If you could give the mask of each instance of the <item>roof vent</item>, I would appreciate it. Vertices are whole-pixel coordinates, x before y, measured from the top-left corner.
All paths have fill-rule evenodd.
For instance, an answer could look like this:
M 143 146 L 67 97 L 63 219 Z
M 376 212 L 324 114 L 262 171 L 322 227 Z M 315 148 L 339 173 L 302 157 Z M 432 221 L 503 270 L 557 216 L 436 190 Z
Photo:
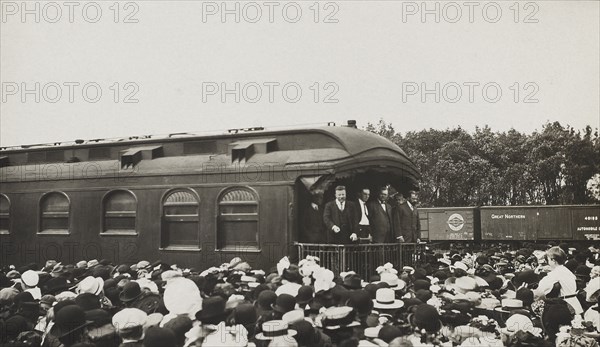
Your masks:
M 245 161 L 249 159 L 255 154 L 266 154 L 277 150 L 277 142 L 275 138 L 270 138 L 266 139 L 254 139 L 242 141 L 237 141 L 229 144 L 229 153 L 232 159 L 232 163 L 237 161 L 241 162 Z
M 142 160 L 150 160 L 164 156 L 163 155 L 163 146 L 151 146 L 149 147 L 140 147 L 132 148 L 120 152 L 121 169 L 133 168 Z
M 356 123 L 357 124 L 356 120 L 348 120 L 347 123 L 347 127 L 353 128 L 356 129 L 357 127 Z

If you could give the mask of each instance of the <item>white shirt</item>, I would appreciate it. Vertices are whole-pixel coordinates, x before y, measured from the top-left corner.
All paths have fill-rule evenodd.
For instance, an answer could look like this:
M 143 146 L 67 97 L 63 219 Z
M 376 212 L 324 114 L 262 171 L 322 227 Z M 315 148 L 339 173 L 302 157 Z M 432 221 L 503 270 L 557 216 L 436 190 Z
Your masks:
M 385 202 L 381 202 L 380 200 L 380 205 L 382 206 L 383 210 L 387 212 L 386 209 L 386 203 Z
M 547 294 L 553 289 L 554 283 L 559 282 L 561 287 L 560 296 L 567 296 L 576 294 L 577 290 L 576 279 L 575 275 L 563 265 L 559 265 L 553 270 L 549 272 L 545 277 L 541 279 L 537 290 L 546 294 Z M 565 298 L 564 300 L 572 306 L 576 314 L 581 314 L 584 310 L 576 297 Z
M 368 212 L 366 204 L 366 202 L 365 202 L 360 199 L 358 200 L 361 207 L 361 219 L 359 223 L 361 225 L 369 225 Z
M 411 211 L 414 211 L 414 209 L 411 203 L 407 200 L 406 201 L 407 205 L 410 207 Z
M 336 198 L 336 203 L 339 210 L 342 211 L 343 211 L 345 206 L 345 202 L 343 203 L 342 203 L 338 200 Z

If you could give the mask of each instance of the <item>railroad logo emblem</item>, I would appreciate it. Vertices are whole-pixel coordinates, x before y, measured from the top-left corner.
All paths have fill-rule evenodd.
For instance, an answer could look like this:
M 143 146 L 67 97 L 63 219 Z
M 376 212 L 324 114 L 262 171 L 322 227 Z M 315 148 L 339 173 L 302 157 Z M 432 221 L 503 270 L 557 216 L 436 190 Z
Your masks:
M 447 223 L 449 227 L 452 231 L 459 231 L 464 227 L 465 221 L 464 223 L 464 218 L 459 214 L 456 213 L 449 216 Z

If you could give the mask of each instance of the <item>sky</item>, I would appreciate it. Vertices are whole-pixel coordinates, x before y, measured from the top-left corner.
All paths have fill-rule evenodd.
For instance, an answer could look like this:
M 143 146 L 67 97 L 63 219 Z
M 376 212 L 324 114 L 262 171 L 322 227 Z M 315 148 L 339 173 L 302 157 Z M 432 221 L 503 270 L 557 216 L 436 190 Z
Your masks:
M 551 120 L 578 127 L 600 127 L 600 1 L 290 1 L 83 1 L 61 2 L 0 0 L 0 79 L 2 83 L 0 111 L 0 146 L 187 132 L 200 134 L 234 128 L 309 126 L 355 119 L 360 128 L 383 119 L 399 131 L 461 127 L 470 130 L 487 125 L 500 132 L 512 128 L 529 133 Z

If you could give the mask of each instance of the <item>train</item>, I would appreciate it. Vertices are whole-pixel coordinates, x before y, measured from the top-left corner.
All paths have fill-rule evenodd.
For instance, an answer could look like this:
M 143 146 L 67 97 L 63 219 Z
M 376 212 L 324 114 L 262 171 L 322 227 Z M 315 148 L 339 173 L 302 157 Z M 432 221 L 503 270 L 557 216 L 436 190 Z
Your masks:
M 418 188 L 421 177 L 417 167 L 400 147 L 383 137 L 357 128 L 355 120 L 343 125 L 331 123 L 321 126 L 270 130 L 261 127 L 236 129 L 206 134 L 182 133 L 154 136 L 133 136 L 128 138 L 80 140 L 0 148 L 0 265 L 42 263 L 50 258 L 68 264 L 83 259 L 106 259 L 116 264 L 136 262 L 140 260 L 157 260 L 182 267 L 205 267 L 219 265 L 237 256 L 258 268 L 268 268 L 289 253 L 299 239 L 303 211 L 310 208 L 311 191 L 324 191 L 325 200 L 333 200 L 336 185 L 345 185 L 351 196 L 364 186 L 374 187 L 390 184 L 400 191 Z
M 560 241 L 569 242 L 592 241 L 600 241 L 600 205 L 560 205 L 554 206 L 547 205 L 543 206 L 500 206 L 419 208 L 419 216 L 421 227 L 421 239 L 431 241 L 490 242 L 497 241 L 512 242 L 526 241 L 539 242 Z

